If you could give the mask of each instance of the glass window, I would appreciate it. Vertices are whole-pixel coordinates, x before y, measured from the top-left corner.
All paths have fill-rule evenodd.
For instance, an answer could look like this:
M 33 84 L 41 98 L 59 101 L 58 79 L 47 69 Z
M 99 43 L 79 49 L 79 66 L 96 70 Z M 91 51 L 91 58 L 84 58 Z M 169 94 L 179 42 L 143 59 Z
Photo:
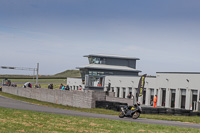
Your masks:
M 93 71 L 89 71 L 89 75 L 104 75 L 104 72 Z
M 105 64 L 105 59 L 104 58 L 94 57 L 89 57 L 88 60 L 89 60 L 89 64 Z
M 103 87 L 104 85 L 104 78 L 102 77 L 89 77 L 89 86 L 99 87 Z

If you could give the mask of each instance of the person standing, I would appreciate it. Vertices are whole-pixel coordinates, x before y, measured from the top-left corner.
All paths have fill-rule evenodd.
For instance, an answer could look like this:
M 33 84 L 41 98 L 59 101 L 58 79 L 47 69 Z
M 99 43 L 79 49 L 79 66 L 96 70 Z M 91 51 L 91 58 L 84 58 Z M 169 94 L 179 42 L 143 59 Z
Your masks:
M 156 94 L 153 100 L 153 107 L 156 108 L 157 106 L 157 96 Z
M 77 90 L 82 90 L 82 86 L 80 85 L 79 84 L 79 89 Z

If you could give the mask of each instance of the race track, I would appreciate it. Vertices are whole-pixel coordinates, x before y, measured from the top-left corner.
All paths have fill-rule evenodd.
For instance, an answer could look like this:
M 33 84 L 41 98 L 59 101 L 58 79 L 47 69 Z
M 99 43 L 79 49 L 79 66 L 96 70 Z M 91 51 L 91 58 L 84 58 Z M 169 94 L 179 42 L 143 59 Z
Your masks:
M 49 107 L 37 105 L 25 102 L 12 99 L 1 96 L 0 97 L 0 107 L 2 107 L 16 109 L 28 110 L 41 112 L 50 113 L 60 114 L 65 115 L 69 115 L 85 117 L 101 118 L 108 119 L 124 121 L 137 122 L 142 123 L 155 124 L 172 126 L 187 127 L 200 129 L 200 124 L 189 123 L 177 122 L 173 121 L 159 120 L 147 119 L 139 118 L 135 120 L 130 118 L 119 118 L 118 116 L 99 114 L 90 113 L 75 111 L 67 110 L 56 108 Z

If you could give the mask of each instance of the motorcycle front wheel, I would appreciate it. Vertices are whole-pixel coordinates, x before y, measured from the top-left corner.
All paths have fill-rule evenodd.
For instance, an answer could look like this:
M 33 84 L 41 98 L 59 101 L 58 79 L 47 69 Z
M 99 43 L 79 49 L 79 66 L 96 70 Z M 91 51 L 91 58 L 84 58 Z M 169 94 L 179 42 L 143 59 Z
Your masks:
M 121 111 L 119 115 L 120 118 L 123 118 L 124 117 L 124 113 Z
M 137 119 L 140 115 L 140 113 L 136 111 L 132 116 L 133 119 Z

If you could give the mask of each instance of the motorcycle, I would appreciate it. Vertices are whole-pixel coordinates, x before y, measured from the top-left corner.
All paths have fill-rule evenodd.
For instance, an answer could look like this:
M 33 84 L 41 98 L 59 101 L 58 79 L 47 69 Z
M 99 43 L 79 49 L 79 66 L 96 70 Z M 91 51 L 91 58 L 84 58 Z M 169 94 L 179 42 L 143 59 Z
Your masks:
M 133 119 L 137 119 L 140 115 L 142 111 L 142 108 L 141 108 L 139 103 L 137 103 L 132 106 L 121 106 L 121 110 L 119 116 L 121 118 L 128 117 L 132 117 Z

